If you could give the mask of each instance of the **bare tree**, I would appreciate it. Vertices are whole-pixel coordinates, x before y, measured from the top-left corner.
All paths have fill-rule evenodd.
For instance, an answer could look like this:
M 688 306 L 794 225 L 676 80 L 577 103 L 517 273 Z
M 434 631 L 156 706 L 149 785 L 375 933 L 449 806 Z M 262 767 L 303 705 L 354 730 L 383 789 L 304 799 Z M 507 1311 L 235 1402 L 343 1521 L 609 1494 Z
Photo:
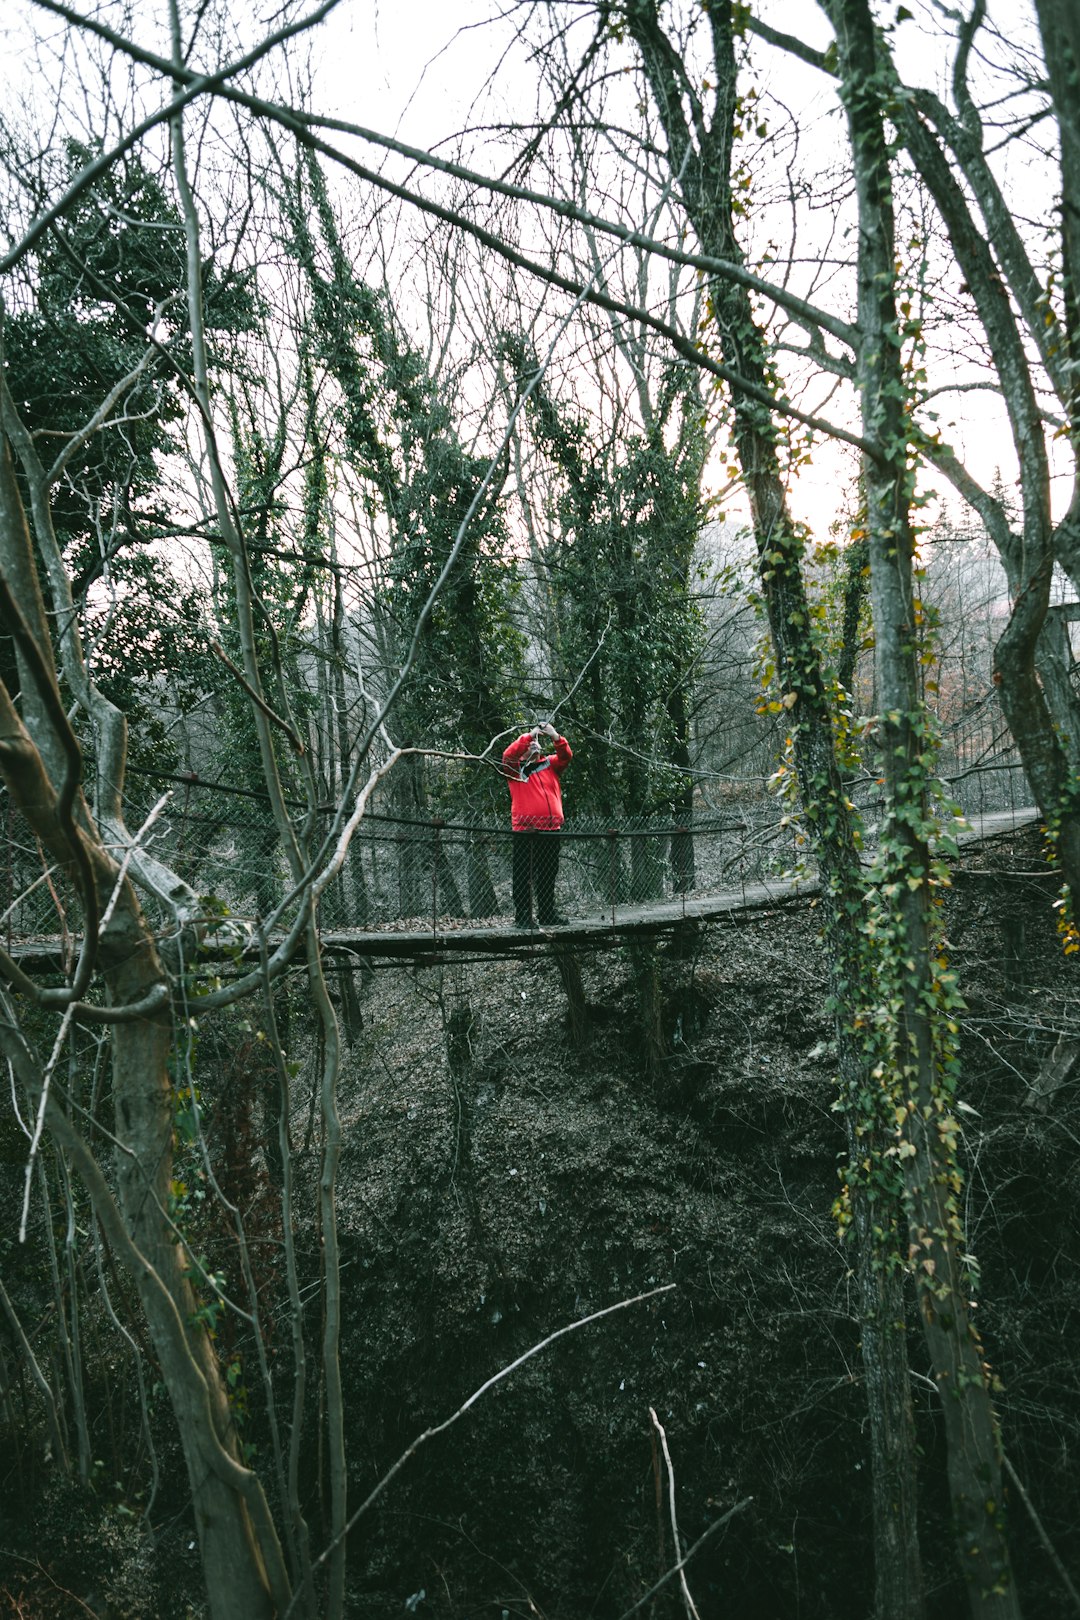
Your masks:
M 823 878 L 826 947 L 853 1160 L 864 1151 L 855 1099 L 868 1091 L 868 1063 L 853 1028 L 865 972 L 857 926 L 862 884 L 853 825 L 834 747 L 834 715 L 803 573 L 803 534 L 790 514 L 780 460 L 778 428 L 765 401 L 776 398 L 770 379 L 768 348 L 747 288 L 734 278 L 717 276 L 710 285 L 711 308 L 731 387 L 733 435 L 752 516 L 759 572 L 783 705 L 790 713 L 789 726 L 800 799 L 807 813 Z M 647 1 L 619 8 L 622 21 L 636 44 L 667 142 L 669 167 L 702 251 L 712 260 L 738 266 L 744 260 L 736 233 L 737 199 L 733 189 L 733 147 L 739 91 L 733 12 L 727 4 L 706 5 L 712 90 L 702 97 L 692 81 L 682 45 L 667 37 L 656 7 Z M 874 1438 L 875 1537 L 879 1613 L 921 1614 L 921 1579 L 916 1537 L 913 1442 L 898 1270 L 881 1262 L 874 1233 L 877 1218 L 857 1185 L 853 1195 L 862 1289 L 864 1370 Z

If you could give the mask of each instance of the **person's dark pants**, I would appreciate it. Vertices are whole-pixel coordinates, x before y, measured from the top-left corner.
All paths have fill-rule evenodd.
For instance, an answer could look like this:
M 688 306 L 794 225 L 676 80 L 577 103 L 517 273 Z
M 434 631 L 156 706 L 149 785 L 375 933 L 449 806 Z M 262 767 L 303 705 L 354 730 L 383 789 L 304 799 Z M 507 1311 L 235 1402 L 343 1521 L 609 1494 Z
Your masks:
M 512 889 L 516 922 L 526 926 L 532 918 L 532 897 L 535 893 L 538 920 L 541 925 L 554 923 L 556 917 L 554 895 L 560 855 L 559 834 L 553 830 L 527 830 L 514 832 L 512 839 Z

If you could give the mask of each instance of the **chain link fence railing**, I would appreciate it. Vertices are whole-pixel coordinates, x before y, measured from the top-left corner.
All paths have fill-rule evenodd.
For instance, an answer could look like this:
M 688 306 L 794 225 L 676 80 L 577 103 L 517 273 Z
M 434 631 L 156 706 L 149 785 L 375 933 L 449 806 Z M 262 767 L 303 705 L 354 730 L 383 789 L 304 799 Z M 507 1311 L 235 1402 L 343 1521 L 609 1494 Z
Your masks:
M 762 780 L 725 784 L 724 792 L 686 818 L 585 818 L 571 813 L 558 839 L 554 909 L 571 919 L 625 914 L 635 908 L 710 896 L 773 880 L 811 857 L 798 822 Z M 455 820 L 451 814 L 403 818 L 376 808 L 361 822 L 341 870 L 322 895 L 320 922 L 328 930 L 371 930 L 507 922 L 521 909 L 513 894 L 513 836 L 506 822 Z M 169 800 L 144 836 L 149 850 L 207 900 L 208 911 L 243 919 L 271 916 L 292 884 L 267 800 L 255 792 L 133 774 L 127 808 L 129 828 L 136 830 L 164 792 Z M 79 933 L 67 883 L 24 835 L 4 796 L 0 795 L 6 854 L 0 881 L 0 936 L 10 941 Z M 942 773 L 944 791 L 971 818 L 1022 812 L 1032 800 L 1016 755 L 987 727 L 983 732 L 943 751 L 953 773 Z M 294 819 L 314 857 L 331 829 L 331 811 L 325 808 L 310 817 L 297 805 Z M 849 787 L 871 833 L 881 807 L 879 782 L 869 775 Z M 532 889 L 544 905 L 542 872 L 531 872 Z M 541 842 L 531 860 L 545 860 Z

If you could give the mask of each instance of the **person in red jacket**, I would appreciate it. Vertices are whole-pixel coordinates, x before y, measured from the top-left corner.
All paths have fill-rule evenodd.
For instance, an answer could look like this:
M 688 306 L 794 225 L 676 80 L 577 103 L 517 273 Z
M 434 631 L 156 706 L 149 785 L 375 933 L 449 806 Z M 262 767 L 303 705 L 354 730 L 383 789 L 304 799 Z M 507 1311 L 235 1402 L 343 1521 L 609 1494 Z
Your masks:
M 532 928 L 532 896 L 535 892 L 538 918 L 541 926 L 556 926 L 567 921 L 555 911 L 554 893 L 559 861 L 559 841 L 556 835 L 564 822 L 560 776 L 573 757 L 568 742 L 547 722 L 519 736 L 503 753 L 503 768 L 511 796 L 512 852 L 512 885 L 516 927 Z M 542 734 L 555 742 L 554 753 L 542 755 L 539 739 Z

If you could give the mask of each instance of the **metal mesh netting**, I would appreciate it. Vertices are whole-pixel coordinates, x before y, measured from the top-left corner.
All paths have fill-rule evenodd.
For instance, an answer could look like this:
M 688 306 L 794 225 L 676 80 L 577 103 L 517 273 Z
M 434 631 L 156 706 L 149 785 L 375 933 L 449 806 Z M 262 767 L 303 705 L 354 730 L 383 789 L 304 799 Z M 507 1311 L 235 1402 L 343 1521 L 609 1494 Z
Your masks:
M 566 916 L 584 917 L 691 896 L 704 897 L 779 876 L 810 855 L 796 817 L 785 818 L 785 807 L 762 781 L 730 783 L 684 822 L 665 818 L 591 819 L 571 815 L 559 837 L 556 909 Z M 374 929 L 435 919 L 494 920 L 512 917 L 512 834 L 506 821 L 458 822 L 449 817 L 405 818 L 374 810 L 361 822 L 342 869 L 323 893 L 319 918 L 326 929 Z M 263 796 L 192 782 L 166 782 L 132 775 L 127 825 L 136 830 L 164 790 L 171 796 L 146 836 L 147 847 L 213 905 L 238 918 L 267 917 L 291 888 L 285 855 Z M 78 932 L 78 922 L 67 915 L 67 886 L 24 835 L 5 798 L 0 798 L 7 836 L 2 899 L 3 933 L 10 940 Z M 1025 778 L 1014 756 L 989 737 L 966 758 L 952 756 L 954 775 L 944 789 L 971 818 L 1018 813 L 1032 802 Z M 868 777 L 850 786 L 872 837 L 880 809 L 877 780 Z M 328 809 L 317 814 L 308 829 L 308 846 L 315 856 L 332 823 Z M 297 806 L 294 825 L 303 827 L 306 815 Z

